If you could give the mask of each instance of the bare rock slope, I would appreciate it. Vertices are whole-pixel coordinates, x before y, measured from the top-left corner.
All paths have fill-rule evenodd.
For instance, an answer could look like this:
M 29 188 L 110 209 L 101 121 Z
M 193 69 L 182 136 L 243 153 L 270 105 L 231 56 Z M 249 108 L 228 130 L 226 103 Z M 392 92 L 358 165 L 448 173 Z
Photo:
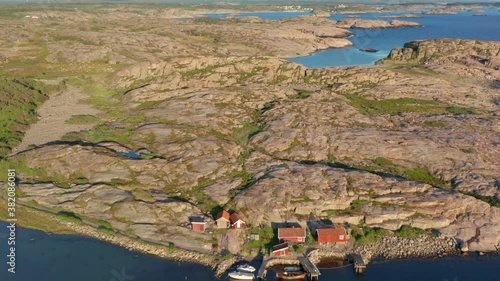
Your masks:
M 329 219 L 335 222 L 396 230 L 406 225 L 434 231 L 467 244 L 470 250 L 495 251 L 500 243 L 499 183 L 500 155 L 498 42 L 454 40 L 436 40 L 408 43 L 375 67 L 309 69 L 278 58 L 306 54 L 320 49 L 350 45 L 347 28 L 389 28 L 415 25 L 407 22 L 365 22 L 357 19 L 335 22 L 319 17 L 309 17 L 277 21 L 249 19 L 200 19 L 176 22 L 167 11 L 146 9 L 147 18 L 120 8 L 108 16 L 81 11 L 65 12 L 54 11 L 38 24 L 27 22 L 34 30 L 51 33 L 45 41 L 27 31 L 19 40 L 28 46 L 25 55 L 38 52 L 43 65 L 64 65 L 63 71 L 77 73 L 70 82 L 88 89 L 88 102 L 100 110 L 97 126 L 68 133 L 58 142 L 45 143 L 9 157 L 8 164 L 16 163 L 20 182 L 20 202 L 58 212 L 67 212 L 134 236 L 157 242 L 173 242 L 177 245 L 202 251 L 216 249 L 213 235 L 196 233 L 189 229 L 190 218 L 201 217 L 211 226 L 215 213 L 222 208 L 237 210 L 252 228 L 262 223 L 297 222 L 305 226 L 308 220 Z M 65 30 L 49 29 L 44 25 L 56 24 L 58 20 L 66 20 Z M 15 33 L 17 26 L 7 24 L 3 32 Z M 57 68 L 42 69 L 53 76 Z M 40 40 L 43 44 L 29 45 L 30 40 Z M 20 65 L 5 65 L 17 72 Z M 237 252 L 237 245 L 231 245 L 231 252 Z M 7 61 L 16 60 L 13 54 Z

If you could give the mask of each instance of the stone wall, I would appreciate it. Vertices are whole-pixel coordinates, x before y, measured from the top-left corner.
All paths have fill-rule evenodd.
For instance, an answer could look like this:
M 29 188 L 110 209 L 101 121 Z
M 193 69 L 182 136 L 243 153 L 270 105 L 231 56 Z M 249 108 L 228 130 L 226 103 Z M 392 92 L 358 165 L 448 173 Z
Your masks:
M 361 256 L 367 265 L 374 258 L 394 259 L 409 258 L 422 258 L 439 257 L 451 254 L 459 254 L 460 252 L 456 240 L 449 238 L 439 238 L 428 236 L 421 236 L 418 238 L 413 238 L 413 239 L 397 237 L 384 237 L 381 241 L 365 245 L 357 248 L 354 252 Z

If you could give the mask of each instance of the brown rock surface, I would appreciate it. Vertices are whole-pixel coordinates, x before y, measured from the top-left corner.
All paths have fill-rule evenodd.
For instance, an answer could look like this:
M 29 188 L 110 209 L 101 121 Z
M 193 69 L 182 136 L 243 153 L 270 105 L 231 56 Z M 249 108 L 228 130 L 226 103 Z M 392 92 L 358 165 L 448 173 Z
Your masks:
M 98 126 L 66 136 L 65 142 L 46 143 L 54 139 L 38 139 L 40 147 L 7 158 L 19 167 L 21 202 L 72 212 L 92 220 L 109 222 L 113 228 L 157 242 L 171 241 L 198 250 L 209 251 L 214 236 L 194 233 L 188 228 L 190 216 L 201 216 L 211 223 L 213 212 L 222 207 L 237 211 L 248 220 L 248 226 L 296 221 L 304 225 L 311 219 L 329 218 L 335 221 L 396 230 L 403 225 L 435 230 L 445 236 L 467 242 L 470 250 L 494 251 L 500 242 L 498 200 L 500 163 L 498 113 L 498 43 L 457 40 L 434 40 L 408 43 L 403 49 L 395 50 L 382 64 L 372 67 L 309 69 L 278 58 L 302 55 L 322 49 L 349 45 L 347 28 L 391 28 L 414 25 L 406 22 L 368 21 L 349 19 L 338 23 L 314 16 L 278 21 L 250 19 L 200 19 L 184 21 L 171 20 L 172 10 L 144 8 L 143 13 L 118 7 L 109 16 L 81 11 L 51 11 L 43 21 L 28 21 L 20 34 L 16 24 L 27 19 L 2 20 L 2 50 L 8 61 L 1 66 L 17 76 L 25 75 L 22 65 L 30 64 L 48 76 L 68 78 L 68 83 L 86 91 L 88 102 L 100 110 Z M 122 155 L 132 151 L 139 153 L 139 158 Z M 12 49 L 18 39 L 21 44 L 14 55 Z M 55 28 L 59 21 L 63 21 L 65 31 Z M 230 250 L 237 253 L 241 245 L 235 243 Z M 23 58 L 38 55 L 26 63 Z

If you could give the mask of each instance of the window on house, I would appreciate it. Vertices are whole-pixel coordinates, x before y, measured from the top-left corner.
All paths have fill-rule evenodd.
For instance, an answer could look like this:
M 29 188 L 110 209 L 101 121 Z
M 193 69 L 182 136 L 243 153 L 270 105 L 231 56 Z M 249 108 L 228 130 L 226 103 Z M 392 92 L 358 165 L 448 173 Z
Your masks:
M 344 235 L 340 235 L 339 238 L 340 240 L 344 240 Z

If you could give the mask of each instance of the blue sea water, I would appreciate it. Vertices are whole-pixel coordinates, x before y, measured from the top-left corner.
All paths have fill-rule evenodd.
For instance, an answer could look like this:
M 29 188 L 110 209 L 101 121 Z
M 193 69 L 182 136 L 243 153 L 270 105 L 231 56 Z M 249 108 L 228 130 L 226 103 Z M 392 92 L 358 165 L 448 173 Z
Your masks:
M 178 281 L 211 281 L 216 280 L 209 268 L 198 264 L 174 262 L 130 251 L 123 248 L 93 239 L 70 235 L 49 235 L 42 232 L 21 228 L 17 228 L 16 243 L 16 274 L 8 273 L 7 257 L 9 247 L 7 243 L 6 236 L 7 232 L 6 223 L 0 221 L 0 281 L 7 281 Z
M 402 47 L 405 42 L 416 40 L 443 38 L 455 38 L 477 40 L 500 41 L 500 14 L 499 10 L 487 9 L 483 12 L 487 16 L 474 16 L 475 12 L 462 12 L 452 15 L 420 15 L 421 18 L 400 19 L 421 23 L 424 27 L 412 28 L 386 29 L 370 30 L 353 29 L 351 31 L 356 35 L 348 39 L 354 43 L 353 47 L 338 49 L 330 49 L 316 52 L 309 56 L 288 59 L 293 62 L 299 63 L 311 68 L 325 68 L 335 66 L 348 66 L 371 65 L 378 60 L 387 56 L 392 49 Z M 382 15 L 393 15 L 398 13 L 372 13 L 358 15 L 364 19 L 393 20 L 385 18 L 378 18 Z M 369 53 L 360 51 L 359 48 L 375 48 L 380 51 L 376 53 Z M 336 20 L 355 15 L 334 15 L 329 18 Z

